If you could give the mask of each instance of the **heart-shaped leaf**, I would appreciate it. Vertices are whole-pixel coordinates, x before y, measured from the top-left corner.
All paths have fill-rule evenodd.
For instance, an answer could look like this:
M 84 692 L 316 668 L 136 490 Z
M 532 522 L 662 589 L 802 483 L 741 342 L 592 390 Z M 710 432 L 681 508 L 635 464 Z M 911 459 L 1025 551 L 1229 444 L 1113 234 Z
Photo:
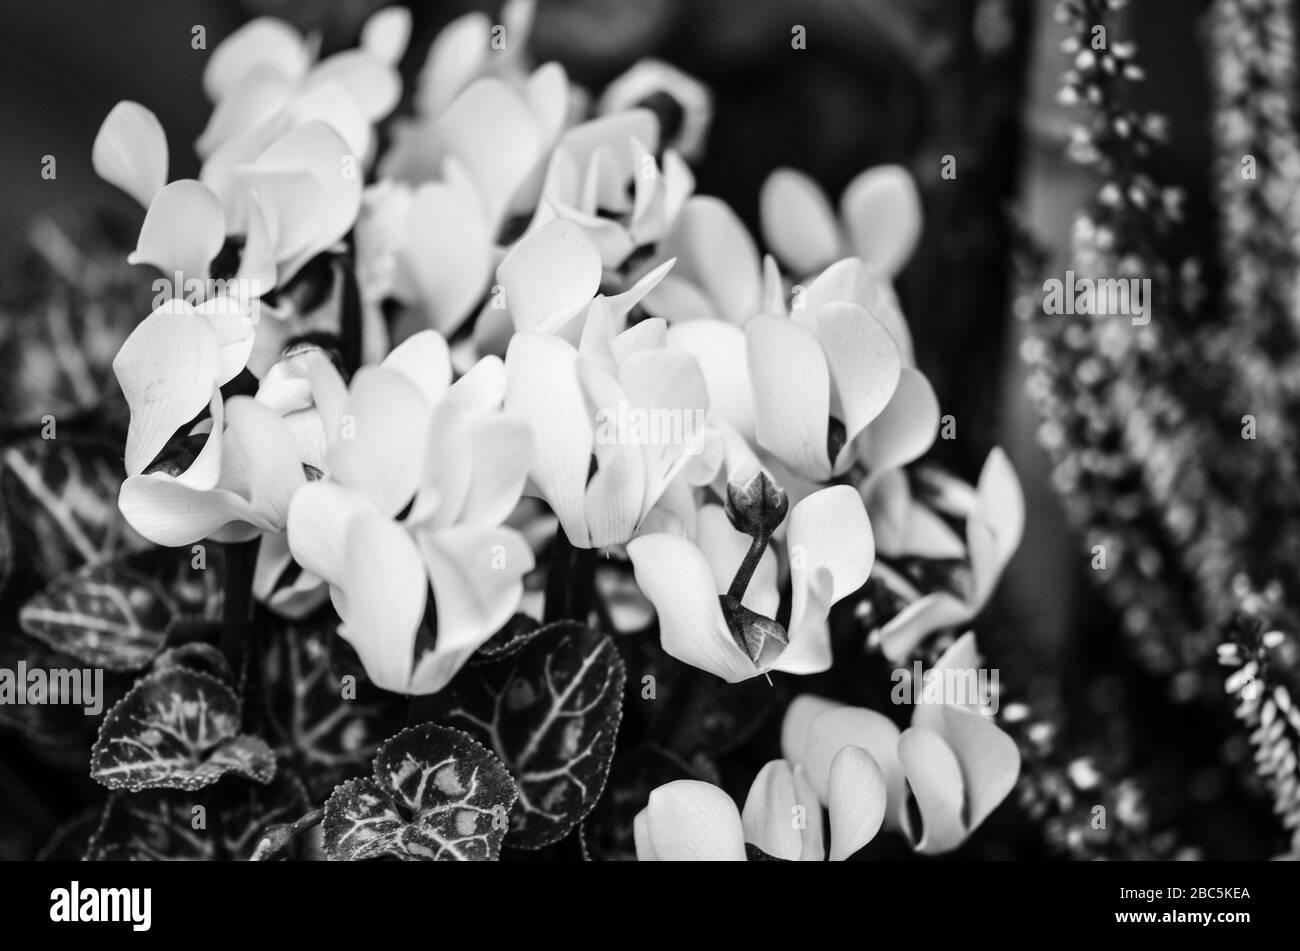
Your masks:
M 195 790 L 214 783 L 226 773 L 235 773 L 267 784 L 275 772 L 275 757 L 269 746 L 258 737 L 240 733 L 240 708 L 235 692 L 214 677 L 179 665 L 142 678 L 105 718 L 92 751 L 91 776 L 110 789 L 138 790 L 161 787 Z
M 84 857 L 91 861 L 165 861 L 184 860 L 201 861 L 248 860 L 265 830 L 272 825 L 298 819 L 310 806 L 302 786 L 283 773 L 266 785 L 230 778 L 197 792 L 174 789 L 152 789 L 136 793 L 113 792 Z
M 128 528 L 118 509 L 117 497 L 121 482 L 121 447 L 70 437 L 47 440 L 35 437 L 0 450 L 0 489 L 9 511 L 14 546 L 26 556 L 21 564 L 45 582 L 65 572 L 126 549 L 144 547 L 142 540 Z
M 329 608 L 300 623 L 277 619 L 261 647 L 261 661 L 254 675 L 260 679 L 262 700 L 261 711 L 265 734 L 281 761 L 289 764 L 306 786 L 314 801 L 324 797 L 341 781 L 364 774 L 382 742 L 405 723 L 405 701 L 400 696 L 376 688 L 361 670 L 339 673 L 331 662 L 338 620 Z
M 468 663 L 472 666 L 497 662 L 517 653 L 541 632 L 542 628 L 537 620 L 524 613 L 515 613 L 507 623 L 472 655 Z
M 517 797 L 517 787 L 500 761 L 467 734 L 431 723 L 405 729 L 382 745 L 374 761 L 373 778 L 353 779 L 337 787 L 325 805 L 323 824 L 325 853 L 332 860 L 396 859 L 412 861 L 439 860 L 492 860 L 498 858 L 507 827 L 507 816 Z
M 464 670 L 440 698 L 435 715 L 438 720 L 467 730 L 500 756 L 519 785 L 519 805 L 511 816 L 510 847 L 536 850 L 564 838 L 589 812 L 598 800 L 607 778 L 621 716 L 625 668 L 612 639 L 577 622 L 562 621 L 548 626 L 521 651 L 498 664 Z
M 89 665 L 117 671 L 143 670 L 164 647 L 170 623 L 179 616 L 199 613 L 217 617 L 221 601 L 218 573 L 208 568 L 195 568 L 190 549 L 152 549 L 84 567 L 61 576 L 25 604 L 19 619 L 25 633 Z

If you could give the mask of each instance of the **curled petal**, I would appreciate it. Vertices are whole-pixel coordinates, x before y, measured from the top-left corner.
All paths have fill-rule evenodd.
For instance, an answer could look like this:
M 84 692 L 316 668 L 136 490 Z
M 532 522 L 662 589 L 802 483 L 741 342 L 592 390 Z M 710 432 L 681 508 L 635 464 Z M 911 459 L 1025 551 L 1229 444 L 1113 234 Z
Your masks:
M 511 529 L 458 526 L 417 538 L 433 589 L 437 615 L 437 634 L 434 650 L 418 659 L 410 689 L 413 694 L 431 694 L 443 688 L 470 656 L 502 627 L 518 607 L 523 588 L 522 577 L 535 566 L 532 553 L 522 536 Z
M 770 173 L 760 192 L 760 215 L 764 240 L 769 248 L 797 275 L 806 275 L 835 261 L 841 249 L 842 241 L 834 212 L 824 192 L 810 177 L 792 169 L 782 168 Z
M 839 702 L 811 694 L 799 694 L 788 706 L 782 723 L 781 734 L 781 751 L 784 758 L 793 764 L 804 764 L 807 760 L 809 728 L 814 720 L 823 713 L 843 706 Z
M 258 66 L 273 67 L 288 79 L 295 80 L 305 75 L 309 65 L 309 54 L 302 37 L 284 21 L 270 17 L 259 17 L 249 22 L 234 32 L 212 51 L 204 71 L 203 84 L 209 98 L 215 102 L 220 100 L 233 90 L 246 73 Z
M 379 10 L 368 18 L 363 25 L 360 36 L 360 46 L 363 51 L 383 63 L 396 66 L 407 49 L 412 29 L 411 12 L 404 7 L 394 6 Z
M 463 182 L 432 182 L 421 185 L 415 192 L 406 222 L 406 240 L 398 255 L 398 266 L 404 279 L 412 288 L 429 324 L 439 332 L 450 333 L 462 324 L 482 295 L 491 273 L 493 257 L 493 239 L 476 194 Z
M 921 212 L 920 197 L 911 175 L 900 166 L 889 165 L 868 169 L 855 178 L 846 189 L 841 200 L 841 209 L 855 253 L 891 277 L 901 271 L 913 252 L 921 232 Z
M 656 788 L 649 796 L 647 827 L 650 849 L 655 858 L 662 861 L 745 861 L 744 834 L 741 817 L 733 801 L 721 789 L 708 783 L 692 780 L 678 780 Z
M 683 538 L 663 532 L 633 539 L 627 547 L 638 585 L 654 605 L 659 616 L 661 641 L 666 652 L 684 662 L 733 683 L 755 676 L 759 672 L 732 637 L 722 613 L 709 564 L 700 550 Z
M 585 494 L 594 436 L 577 370 L 577 353 L 566 342 L 544 334 L 520 333 L 512 337 L 506 357 L 507 386 L 504 406 L 506 413 L 526 421 L 532 429 L 536 456 L 531 478 L 556 513 L 569 540 L 578 547 L 590 547 L 585 515 Z
M 750 788 L 741 813 L 745 841 L 757 846 L 769 855 L 787 861 L 798 861 L 803 853 L 803 836 L 801 827 L 809 818 L 798 811 L 793 772 L 789 763 L 783 760 L 775 760 L 768 763 L 759 771 Z M 816 818 L 820 822 L 820 807 L 815 804 Z
M 978 611 L 988 599 L 996 582 L 1017 548 L 1023 535 L 1025 515 L 1023 492 L 1010 461 L 1000 448 L 995 448 L 988 456 L 982 469 L 976 491 L 976 507 L 967 521 L 967 541 L 971 566 L 973 595 L 971 599 L 974 610 Z
M 789 318 L 762 314 L 750 321 L 746 328 L 747 354 L 753 388 L 757 442 L 801 475 L 816 481 L 824 481 L 832 475 L 827 442 L 830 413 L 830 376 L 823 350 L 814 334 Z
M 403 693 L 408 692 L 412 675 L 415 638 L 425 610 L 428 584 L 424 564 L 407 531 L 390 519 L 377 515 L 365 514 L 351 520 L 345 542 L 342 588 L 344 598 L 339 610 L 343 623 L 339 633 L 355 648 L 369 678 L 382 689 Z
M 834 486 L 812 493 L 790 510 L 787 538 L 790 555 L 792 596 L 790 627 L 790 644 L 778 660 L 777 668 L 794 673 L 808 673 L 828 669 L 831 660 L 829 640 L 824 631 L 827 614 L 833 604 L 862 586 L 870 574 L 875 552 L 874 539 L 866 510 L 858 493 L 849 486 Z
M 702 289 L 725 320 L 741 325 L 759 312 L 761 284 L 759 256 L 751 236 L 729 206 L 714 197 L 694 196 L 686 202 L 663 249 L 665 256 L 678 258 L 674 276 L 689 281 Z
M 563 327 L 587 305 L 599 289 L 601 267 L 600 254 L 579 225 L 564 219 L 556 219 L 524 237 L 504 259 L 498 269 L 498 278 L 505 292 L 508 307 L 517 330 L 553 333 Z
M 369 367 L 358 372 L 353 381 L 350 396 L 342 421 L 340 439 L 331 446 L 327 461 L 330 475 L 340 483 L 362 490 L 384 515 L 394 516 L 412 499 L 421 478 L 421 464 L 425 456 L 429 425 L 429 409 L 419 391 L 402 375 L 392 370 Z
M 837 753 L 831 763 L 828 791 L 828 805 L 831 833 L 830 860 L 845 861 L 874 838 L 884 819 L 887 803 L 887 789 L 884 773 L 871 754 L 858 746 L 846 746 Z
M 912 726 L 926 728 L 939 735 L 952 751 L 959 763 L 966 797 L 965 826 L 967 834 L 979 826 L 1013 789 L 1020 770 L 1020 754 L 1015 741 L 999 727 L 993 719 L 978 712 L 949 704 L 923 704 L 917 706 Z
M 452 372 L 449 349 L 446 340 L 437 332 L 430 330 L 418 333 L 408 338 L 392 350 L 380 365 L 384 368 L 400 374 L 419 391 L 430 410 L 441 401 L 451 381 Z
M 123 190 L 146 209 L 166 181 L 169 157 L 165 134 L 156 116 L 148 109 L 135 102 L 121 101 L 108 113 L 92 145 L 92 166 L 101 178 Z
M 817 315 L 817 335 L 825 354 L 836 397 L 830 410 L 844 425 L 846 443 L 851 441 L 886 408 L 897 388 L 901 367 L 899 352 L 891 334 L 877 318 L 864 308 L 850 303 L 834 302 L 822 306 Z M 842 457 L 850 454 L 846 445 L 841 451 Z M 832 466 L 837 464 L 841 460 L 831 459 Z
M 884 775 L 888 801 L 888 816 L 892 825 L 898 822 L 903 808 L 905 791 L 903 771 L 898 758 L 899 730 L 889 718 L 875 711 L 852 707 L 837 707 L 815 717 L 809 725 L 806 756 L 803 764 L 820 802 L 829 805 L 831 768 L 836 756 L 847 746 L 859 747 L 871 754 Z
M 170 183 L 158 190 L 148 208 L 136 248 L 127 258 L 131 264 L 150 264 L 158 268 L 172 281 L 180 273 L 184 282 L 208 280 L 211 261 L 221 249 L 226 239 L 226 223 L 221 204 L 214 193 L 199 181 L 184 179 Z M 174 297 L 185 296 L 188 287 L 172 287 Z
M 899 377 L 897 387 L 887 406 L 858 439 L 857 458 L 874 471 L 902 467 L 919 458 L 929 449 L 937 435 L 940 422 L 940 411 L 937 398 L 927 378 L 917 370 L 904 366 Z
M 718 415 L 742 434 L 752 438 L 755 430 L 755 413 L 751 378 L 746 353 L 746 339 L 744 331 L 735 325 L 715 320 L 686 320 L 668 327 L 667 344 L 694 357 L 706 383 L 710 413 Z
M 329 481 L 316 481 L 303 486 L 295 495 L 290 505 L 286 526 L 288 544 L 295 560 L 307 571 L 337 587 L 344 583 L 348 532 L 353 520 L 364 515 L 378 515 L 377 510 L 361 492 Z
M 965 791 L 960 764 L 952 750 L 937 733 L 922 727 L 911 727 L 899 737 L 897 754 L 921 819 L 922 829 L 914 829 L 910 810 L 904 809 L 902 815 L 903 828 L 917 852 L 928 855 L 942 854 L 958 847 L 967 835 L 962 820 Z
M 112 365 L 131 413 L 125 453 L 127 475 L 139 475 L 155 459 L 175 433 L 209 404 L 220 367 L 220 345 L 211 324 L 183 301 L 169 301 L 142 321 L 124 342 Z

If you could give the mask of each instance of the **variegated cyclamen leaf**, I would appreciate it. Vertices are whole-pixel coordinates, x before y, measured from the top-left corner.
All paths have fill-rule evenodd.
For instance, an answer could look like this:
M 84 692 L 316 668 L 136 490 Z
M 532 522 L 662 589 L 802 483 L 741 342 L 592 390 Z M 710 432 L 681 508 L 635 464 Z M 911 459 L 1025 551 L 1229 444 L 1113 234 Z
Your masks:
M 37 437 L 0 449 L 0 490 L 8 509 L 15 550 L 25 553 L 22 566 L 46 583 L 69 570 L 125 550 L 144 548 L 144 543 L 126 524 L 117 506 L 122 471 L 121 447 L 73 437 L 46 440 Z
M 141 670 L 163 649 L 172 620 L 196 610 L 218 617 L 221 596 L 217 573 L 208 568 L 196 569 L 189 549 L 165 549 L 155 548 L 81 568 L 61 576 L 27 602 L 20 612 L 20 623 L 27 634 L 91 666 L 120 671 Z
M 337 787 L 325 805 L 323 823 L 325 854 L 332 860 L 396 859 L 411 861 L 446 860 L 492 860 L 498 858 L 507 826 L 506 818 L 517 797 L 517 787 L 499 759 L 462 731 L 427 723 L 401 731 L 382 746 L 374 760 L 373 778 L 353 779 Z
M 36 861 L 79 861 L 84 857 L 90 842 L 101 822 L 103 810 L 101 806 L 93 806 L 82 811 L 57 827 L 51 837 L 36 855 Z
M 106 712 L 125 695 L 131 685 L 130 676 L 86 668 L 78 661 L 22 634 L 14 623 L 0 627 L 0 727 L 15 730 L 43 747 L 43 754 L 84 770 L 86 750 L 94 741 L 98 727 Z M 44 681 L 49 685 L 41 689 L 51 691 L 57 684 L 61 702 L 51 702 L 48 694 L 38 702 L 32 702 L 33 677 Z M 20 679 L 27 681 L 28 689 L 21 703 L 8 691 L 16 688 Z
M 238 699 L 231 689 L 211 675 L 180 666 L 143 677 L 105 718 L 92 751 L 91 776 L 110 789 L 138 790 L 160 787 L 194 790 L 210 785 L 229 772 L 267 784 L 275 772 L 275 755 L 261 738 L 240 733 L 240 712 Z
M 151 310 L 152 287 L 127 260 L 139 232 L 139 216 L 106 208 L 79 208 L 38 216 L 20 240 L 9 243 L 0 259 L 0 431 L 33 430 L 55 420 L 59 439 L 74 426 L 124 425 L 127 409 L 110 364 L 141 316 Z
M 342 643 L 335 633 L 339 618 L 328 608 L 298 623 L 277 618 L 261 645 L 260 661 L 254 674 L 260 681 L 262 733 L 272 745 L 281 761 L 289 765 L 305 784 L 314 801 L 324 798 L 338 783 L 366 773 L 380 745 L 405 724 L 406 706 L 404 697 L 376 688 L 360 668 L 339 672 L 332 660 L 334 647 Z
M 523 613 L 517 613 L 508 620 L 506 624 L 474 653 L 468 662 L 470 666 L 495 663 L 519 652 L 533 639 L 545 630 L 535 618 Z
M 463 671 L 440 697 L 434 716 L 441 722 L 466 729 L 501 757 L 519 785 L 519 805 L 511 816 L 510 847 L 535 850 L 563 839 L 595 806 L 607 779 L 621 716 L 625 668 L 612 639 L 577 622 L 566 621 L 547 626 L 546 635 L 534 638 L 525 649 L 501 663 Z
M 202 790 L 152 789 L 136 793 L 112 793 L 84 857 L 92 861 L 175 861 L 240 861 L 249 859 L 264 832 L 273 825 L 296 820 L 311 807 L 304 790 L 293 778 L 282 773 L 266 786 L 231 777 Z

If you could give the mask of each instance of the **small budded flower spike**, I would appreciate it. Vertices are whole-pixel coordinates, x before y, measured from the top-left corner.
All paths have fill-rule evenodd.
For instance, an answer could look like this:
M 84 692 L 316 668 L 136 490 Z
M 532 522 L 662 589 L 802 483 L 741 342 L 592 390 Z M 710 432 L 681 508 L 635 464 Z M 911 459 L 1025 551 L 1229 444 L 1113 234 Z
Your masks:
M 722 595 L 719 599 L 730 632 L 735 641 L 755 665 L 761 669 L 765 667 L 778 656 L 788 643 L 788 636 L 783 626 L 773 619 L 759 614 L 746 607 L 732 595 Z
M 745 482 L 729 481 L 727 488 L 726 512 L 731 523 L 737 530 L 753 537 L 768 537 L 782 523 L 788 511 L 788 497 L 786 492 L 772 480 L 766 472 L 761 469 Z

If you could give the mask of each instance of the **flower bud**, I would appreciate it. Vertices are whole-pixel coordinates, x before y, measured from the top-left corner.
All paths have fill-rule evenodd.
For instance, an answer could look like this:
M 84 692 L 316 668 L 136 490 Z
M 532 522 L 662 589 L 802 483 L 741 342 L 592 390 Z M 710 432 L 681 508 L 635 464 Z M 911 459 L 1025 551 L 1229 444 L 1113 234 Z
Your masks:
M 739 531 L 751 536 L 769 536 L 784 519 L 788 509 L 788 497 L 785 491 L 775 483 L 765 471 L 761 469 L 744 483 L 734 481 L 728 483 L 727 491 L 726 512 L 733 526 Z

